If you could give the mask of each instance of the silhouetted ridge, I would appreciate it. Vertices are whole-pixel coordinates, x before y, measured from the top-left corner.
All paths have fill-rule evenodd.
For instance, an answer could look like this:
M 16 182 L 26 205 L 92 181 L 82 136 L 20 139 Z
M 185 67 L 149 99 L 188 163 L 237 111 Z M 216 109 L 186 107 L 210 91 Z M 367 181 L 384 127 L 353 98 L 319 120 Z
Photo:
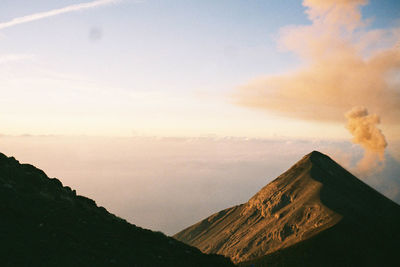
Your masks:
M 203 254 L 197 249 L 184 244 L 159 232 L 155 232 L 137 227 L 110 213 L 104 207 L 97 207 L 96 202 L 83 196 L 76 195 L 75 190 L 63 185 L 57 178 L 49 179 L 44 172 L 28 164 L 21 164 L 12 157 L 10 159 L 0 152 L 0 266 L 7 266 L 234 266 L 229 260 L 221 256 Z
M 178 240 L 197 247 L 204 252 L 222 254 L 243 265 L 250 264 L 257 266 L 393 266 L 397 261 L 396 245 L 400 237 L 400 207 L 355 177 L 329 157 L 317 151 L 313 151 L 305 156 L 288 170 L 264 187 L 246 203 L 227 209 L 183 230 L 174 236 Z

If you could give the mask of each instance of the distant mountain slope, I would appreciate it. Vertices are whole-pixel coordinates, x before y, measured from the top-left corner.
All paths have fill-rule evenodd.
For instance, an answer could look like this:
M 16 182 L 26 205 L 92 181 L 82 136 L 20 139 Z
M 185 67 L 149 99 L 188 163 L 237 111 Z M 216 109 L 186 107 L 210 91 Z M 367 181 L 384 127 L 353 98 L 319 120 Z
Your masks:
M 77 196 L 75 192 L 68 187 L 63 187 L 61 182 L 56 179 L 49 179 L 44 172 L 29 164 L 21 164 L 13 158 L 9 158 L 0 153 L 0 266 L 234 266 L 229 260 L 221 256 L 202 254 L 199 250 L 159 233 L 137 227 L 109 213 L 103 207 L 98 207 L 94 201 L 82 196 Z
M 221 211 L 178 233 L 174 237 L 178 240 L 197 247 L 207 253 L 216 253 L 230 257 L 235 262 L 247 262 L 241 265 L 270 266 L 350 266 L 358 265 L 389 266 L 397 259 L 397 244 L 400 240 L 400 207 L 396 204 L 359 180 L 327 156 L 315 151 L 304 157 L 287 171 L 263 188 L 246 203 Z

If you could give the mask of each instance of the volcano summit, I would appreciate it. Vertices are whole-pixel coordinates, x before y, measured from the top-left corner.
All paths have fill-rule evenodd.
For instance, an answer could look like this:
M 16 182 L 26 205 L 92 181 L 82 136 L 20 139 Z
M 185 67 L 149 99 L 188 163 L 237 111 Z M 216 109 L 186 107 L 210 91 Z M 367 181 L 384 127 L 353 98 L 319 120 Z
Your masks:
M 319 152 L 315 151 L 304 157 L 287 171 L 263 188 L 246 203 L 223 210 L 177 233 L 174 237 L 207 253 L 215 253 L 227 256 L 240 265 L 271 266 L 393 266 L 397 261 L 397 244 L 400 239 L 400 206 L 393 202 L 364 183 L 327 156 Z

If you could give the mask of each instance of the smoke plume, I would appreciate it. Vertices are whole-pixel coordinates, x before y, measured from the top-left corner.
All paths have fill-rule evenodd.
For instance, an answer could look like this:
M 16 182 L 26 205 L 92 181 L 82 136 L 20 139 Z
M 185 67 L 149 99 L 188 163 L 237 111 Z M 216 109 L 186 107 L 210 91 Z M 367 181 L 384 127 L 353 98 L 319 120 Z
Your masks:
M 345 114 L 347 121 L 347 128 L 353 136 L 353 142 L 362 146 L 365 151 L 364 156 L 357 165 L 358 171 L 363 173 L 371 171 L 377 170 L 381 167 L 384 160 L 384 152 L 387 145 L 385 137 L 377 126 L 380 122 L 380 118 L 375 114 L 368 114 L 368 110 L 364 107 L 355 107 Z
M 282 49 L 292 52 L 302 60 L 303 64 L 301 68 L 286 74 L 260 77 L 238 88 L 235 99 L 238 104 L 244 106 L 263 109 L 284 116 L 309 120 L 343 122 L 343 114 L 355 106 L 364 106 L 380 115 L 385 123 L 398 126 L 400 122 L 400 97 L 398 72 L 400 68 L 400 49 L 396 46 L 400 39 L 400 28 L 368 30 L 368 21 L 362 20 L 360 8 L 368 2 L 364 0 L 304 0 L 303 4 L 306 8 L 306 14 L 313 24 L 302 26 L 290 26 L 280 30 L 279 44 Z

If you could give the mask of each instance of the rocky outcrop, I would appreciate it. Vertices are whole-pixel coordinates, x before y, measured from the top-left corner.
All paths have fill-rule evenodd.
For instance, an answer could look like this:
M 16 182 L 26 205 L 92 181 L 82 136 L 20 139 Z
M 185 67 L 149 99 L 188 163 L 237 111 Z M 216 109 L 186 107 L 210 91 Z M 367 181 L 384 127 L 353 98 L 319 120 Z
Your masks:
M 203 254 L 198 249 L 182 243 L 159 232 L 154 232 L 135 226 L 112 214 L 102 207 L 98 207 L 94 201 L 83 196 L 76 195 L 76 192 L 67 186 L 63 186 L 59 179 L 49 179 L 44 172 L 29 164 L 21 164 L 13 158 L 9 158 L 0 153 L 0 266 L 7 266 L 234 266 L 229 260 L 221 256 Z

